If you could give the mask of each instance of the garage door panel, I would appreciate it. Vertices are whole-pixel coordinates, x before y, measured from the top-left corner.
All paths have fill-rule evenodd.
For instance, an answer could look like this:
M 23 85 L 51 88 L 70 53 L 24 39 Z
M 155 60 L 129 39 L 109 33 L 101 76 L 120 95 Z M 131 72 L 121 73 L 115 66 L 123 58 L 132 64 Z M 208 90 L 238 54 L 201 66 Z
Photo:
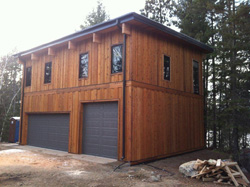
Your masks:
M 84 104 L 83 115 L 83 136 L 82 141 L 83 139 L 82 145 L 83 145 L 82 149 L 84 154 L 89 154 L 98 156 L 102 156 L 112 158 L 117 158 L 117 152 L 118 118 L 118 102 L 105 102 L 103 103 L 92 103 Z
M 113 155 L 117 154 L 116 150 L 114 148 L 108 147 L 103 147 L 102 151 L 103 155 L 108 157 L 109 155 Z
M 108 146 L 117 146 L 117 139 L 113 139 L 107 138 L 109 139 L 106 138 L 101 139 L 103 140 L 102 143 Z
M 98 136 L 92 136 L 88 138 L 84 138 L 87 140 L 85 140 L 85 144 L 94 144 L 99 145 L 100 144 L 100 140 L 99 140 Z
M 115 112 L 111 112 L 107 111 L 105 112 L 104 112 L 103 116 L 104 118 L 108 118 L 116 120 L 114 117 L 115 114 L 117 117 L 117 113 Z M 108 108 L 107 110 L 109 110 Z
M 100 131 L 99 128 L 86 128 L 85 131 L 86 134 L 89 134 L 89 136 L 99 136 L 100 135 Z
M 28 116 L 28 145 L 31 145 L 40 147 L 53 149 L 65 151 L 68 151 L 68 145 L 69 123 L 69 114 L 33 114 Z
M 112 137 L 117 136 L 116 129 L 112 128 L 114 129 L 104 129 L 102 133 L 102 136 L 108 136 Z
M 101 120 L 97 121 L 98 120 L 88 120 L 85 122 L 90 123 L 93 125 L 90 127 L 86 127 L 89 128 L 99 128 Z
M 104 121 L 102 125 L 104 126 L 102 127 L 109 128 L 117 128 L 117 121 L 118 120 L 114 121 L 109 120 L 109 122 Z

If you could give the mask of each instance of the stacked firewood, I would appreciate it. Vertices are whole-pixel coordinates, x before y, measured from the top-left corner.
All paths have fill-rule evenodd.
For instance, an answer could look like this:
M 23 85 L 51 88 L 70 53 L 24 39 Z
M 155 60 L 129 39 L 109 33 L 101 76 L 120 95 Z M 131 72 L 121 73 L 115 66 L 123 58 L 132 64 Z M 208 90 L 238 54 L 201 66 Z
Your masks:
M 198 174 L 197 174 L 191 177 L 194 178 L 200 179 L 205 182 L 213 182 L 217 184 L 222 184 L 240 186 L 240 185 L 244 186 L 248 186 L 249 185 L 249 181 L 248 180 L 239 167 L 237 163 L 238 162 L 223 162 L 221 159 L 215 160 L 212 159 L 203 161 L 198 159 L 195 164 L 194 163 L 193 169 L 198 171 Z

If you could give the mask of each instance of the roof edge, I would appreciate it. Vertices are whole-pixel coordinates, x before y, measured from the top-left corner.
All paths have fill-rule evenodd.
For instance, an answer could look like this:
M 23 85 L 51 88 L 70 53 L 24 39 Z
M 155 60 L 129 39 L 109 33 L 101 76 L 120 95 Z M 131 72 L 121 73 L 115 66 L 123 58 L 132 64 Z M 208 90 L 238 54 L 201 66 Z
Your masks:
M 132 12 L 122 16 L 106 21 L 76 32 L 58 39 L 38 46 L 18 53 L 13 55 L 13 56 L 18 57 L 26 55 L 37 51 L 40 50 L 48 48 L 58 44 L 61 44 L 68 41 L 96 32 L 118 25 L 118 24 L 127 22 L 133 20 L 135 20 L 148 25 L 164 32 L 173 36 L 177 38 L 185 41 L 204 50 L 207 54 L 213 52 L 213 48 L 193 38 L 169 28 L 159 23 L 149 19 L 145 17 L 134 12 Z
M 171 35 L 175 36 L 175 37 L 185 41 L 194 45 L 198 47 L 203 49 L 209 53 L 213 52 L 214 51 L 213 48 L 204 43 L 197 40 L 187 35 L 176 31 L 157 22 L 147 18 L 147 17 L 140 15 L 136 13 L 134 13 L 135 20 L 142 22 L 146 24 L 164 32 Z

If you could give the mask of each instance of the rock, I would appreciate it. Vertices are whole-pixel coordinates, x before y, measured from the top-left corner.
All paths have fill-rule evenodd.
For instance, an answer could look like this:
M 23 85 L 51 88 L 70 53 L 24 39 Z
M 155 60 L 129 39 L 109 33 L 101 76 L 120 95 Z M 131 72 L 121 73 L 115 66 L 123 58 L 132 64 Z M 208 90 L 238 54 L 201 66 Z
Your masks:
M 161 180 L 161 176 L 159 175 L 155 176 L 151 176 L 148 181 L 151 182 L 160 182 Z
M 241 152 L 239 162 L 242 167 L 244 167 L 250 174 L 250 149 L 248 148 L 246 149 L 245 149 Z
M 180 172 L 186 176 L 190 177 L 195 175 L 198 174 L 198 171 L 194 170 L 193 167 L 196 162 L 197 161 L 192 161 L 185 163 L 179 166 L 179 172 Z

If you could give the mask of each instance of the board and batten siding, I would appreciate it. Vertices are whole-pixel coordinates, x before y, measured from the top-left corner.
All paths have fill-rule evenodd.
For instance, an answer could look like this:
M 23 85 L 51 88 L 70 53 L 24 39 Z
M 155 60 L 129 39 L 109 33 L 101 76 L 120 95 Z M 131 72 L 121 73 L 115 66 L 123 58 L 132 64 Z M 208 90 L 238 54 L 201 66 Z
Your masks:
M 152 31 L 146 31 L 135 26 L 130 26 L 130 35 L 127 35 L 126 62 L 126 78 L 127 82 L 126 86 L 125 137 L 125 160 L 133 162 L 164 157 L 201 148 L 205 145 L 204 138 L 203 116 L 202 75 L 202 52 L 161 33 Z M 24 88 L 23 117 L 22 144 L 27 144 L 28 114 L 39 113 L 69 113 L 70 117 L 69 132 L 69 147 L 68 151 L 71 153 L 82 153 L 82 113 L 84 112 L 83 103 L 96 102 L 118 101 L 118 159 L 122 158 L 122 102 L 123 98 L 122 91 L 122 87 L 123 73 L 111 74 L 111 49 L 112 45 L 123 43 L 123 36 L 119 28 L 111 31 L 101 34 L 100 43 L 94 43 L 92 37 L 77 41 L 75 50 L 69 50 L 66 45 L 54 49 L 56 55 L 50 56 L 45 52 L 36 55 L 39 57 L 37 61 L 26 60 L 26 67 L 32 66 L 32 75 L 31 86 Z M 200 67 L 200 95 L 193 94 L 193 85 L 192 60 L 198 60 Z M 79 55 L 87 52 L 89 55 L 89 65 L 88 78 L 79 79 Z M 167 81 L 163 79 L 163 55 L 169 56 L 171 60 L 171 80 Z M 51 84 L 44 84 L 44 68 L 46 62 L 52 62 Z
M 38 60 L 33 61 L 29 59 L 26 62 L 26 67 L 32 66 L 32 73 L 31 86 L 24 88 L 24 109 L 22 139 L 22 144 L 27 144 L 28 118 L 28 114 L 38 113 L 42 114 L 49 113 L 70 113 L 69 144 L 69 152 L 74 153 L 82 153 L 82 147 L 81 142 L 82 136 L 81 132 L 82 126 L 81 117 L 82 113 L 79 110 L 84 110 L 82 107 L 83 103 L 93 102 L 114 101 L 118 101 L 118 111 L 119 115 L 118 132 L 118 158 L 121 158 L 122 154 L 122 99 L 122 73 L 111 74 L 111 49 L 112 45 L 120 44 L 124 41 L 120 30 L 116 30 L 109 33 L 102 34 L 101 41 L 100 43 L 94 43 L 91 38 L 80 41 L 76 43 L 76 49 L 72 50 L 67 49 L 67 46 L 63 46 L 55 49 L 55 55 L 50 56 L 46 53 L 37 55 L 38 56 Z M 89 63 L 88 78 L 79 79 L 79 55 L 87 52 L 89 53 Z M 44 84 L 44 70 L 46 62 L 52 62 L 51 84 Z M 129 91 L 131 89 L 127 89 L 127 98 L 130 98 Z M 125 120 L 130 124 L 130 119 Z M 129 54 L 127 54 L 127 58 L 129 59 Z M 129 79 L 129 74 L 127 74 L 127 78 Z M 126 39 L 129 41 L 130 37 Z M 129 70 L 129 63 L 127 68 Z
M 131 81 L 130 86 L 132 86 L 131 103 L 131 123 L 132 132 L 131 149 L 131 160 L 135 162 L 144 160 L 160 158 L 181 153 L 203 148 L 205 145 L 204 133 L 203 104 L 202 67 L 202 52 L 180 42 L 176 42 L 170 37 L 166 37 L 138 28 L 132 27 L 132 55 L 133 62 L 131 64 Z M 193 60 L 199 61 L 199 82 L 200 86 L 199 95 L 193 93 Z M 163 75 L 164 70 L 163 65 L 164 55 L 169 56 L 171 60 L 170 64 L 171 68 L 170 81 L 164 80 Z
M 131 64 L 132 68 L 131 69 L 132 80 L 152 85 L 156 85 L 161 87 L 168 88 L 184 92 L 193 93 L 193 84 L 192 65 L 192 61 L 195 60 L 199 62 L 200 74 L 200 78 L 199 82 L 202 83 L 202 52 L 187 45 L 180 42 L 176 41 L 169 37 L 144 30 L 138 28 L 132 27 L 132 44 L 131 55 L 133 60 Z M 163 61 L 164 55 L 169 56 L 171 65 L 171 77 L 169 81 L 163 79 Z M 200 83 L 200 92 L 202 96 L 202 86 Z
M 70 113 L 69 136 L 69 153 L 82 153 L 82 147 L 81 143 L 82 139 L 82 113 L 84 110 L 83 103 L 96 102 L 118 101 L 118 157 L 120 158 L 122 154 L 122 140 L 121 142 L 122 134 L 122 84 L 111 84 L 105 87 L 97 87 L 85 88 L 84 90 L 72 91 L 70 89 L 64 90 L 60 92 L 54 92 L 48 91 L 44 93 L 29 93 L 25 95 L 24 102 L 24 109 L 25 113 L 23 117 L 23 127 L 22 144 L 27 144 L 28 122 L 28 114 L 32 114 L 61 113 Z M 130 96 L 131 90 L 129 87 L 126 94 L 129 99 Z M 131 124 L 129 114 L 126 118 L 127 123 Z M 130 105 L 128 100 L 126 110 L 130 111 Z M 128 130 L 127 132 L 127 138 L 130 137 Z
M 104 84 L 114 82 L 122 81 L 122 73 L 111 74 L 111 49 L 112 45 L 122 44 L 123 40 L 122 35 L 120 31 L 114 31 L 112 32 L 103 34 L 100 43 L 94 43 L 92 38 L 87 39 L 76 43 L 76 49 L 72 50 L 68 50 L 66 45 L 55 49 L 55 55 L 51 56 L 44 54 L 38 55 L 38 60 L 34 61 L 28 60 L 26 63 L 26 67 L 32 66 L 32 72 L 31 87 L 25 87 L 25 93 L 30 92 L 36 92 L 48 90 L 76 87 L 83 86 L 91 85 Z M 89 54 L 89 61 L 88 78 L 83 78 L 79 79 L 79 55 L 88 52 Z M 52 62 L 52 76 L 51 83 L 47 84 L 44 84 L 44 70 L 46 62 Z M 127 74 L 127 79 L 129 79 L 129 74 Z M 126 57 L 129 58 L 129 53 Z M 129 69 L 128 65 L 126 69 Z M 129 44 L 127 47 L 129 48 Z
M 203 148 L 205 143 L 204 138 L 203 111 L 203 99 L 199 97 L 194 97 L 178 93 L 172 93 L 164 90 L 138 84 L 132 87 L 132 130 L 132 146 L 131 157 L 133 161 L 145 160 L 151 158 L 159 158 L 164 157 L 197 149 Z

